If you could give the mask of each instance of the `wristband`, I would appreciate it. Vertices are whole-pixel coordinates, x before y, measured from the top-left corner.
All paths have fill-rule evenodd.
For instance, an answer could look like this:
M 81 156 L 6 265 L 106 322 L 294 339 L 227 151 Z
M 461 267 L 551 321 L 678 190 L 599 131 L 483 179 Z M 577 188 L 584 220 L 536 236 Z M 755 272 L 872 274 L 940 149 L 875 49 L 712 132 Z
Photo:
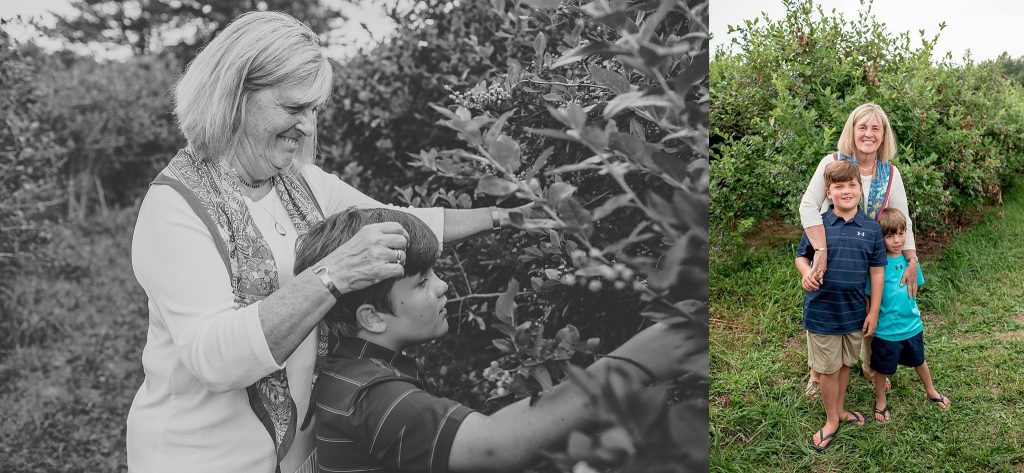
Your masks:
M 491 230 L 501 230 L 500 215 L 497 207 L 491 206 L 489 209 L 491 221 Z
M 913 262 L 919 263 L 919 258 L 915 256 L 915 257 L 910 258 L 909 257 L 908 262 L 912 261 Z
M 335 285 L 334 281 L 330 277 L 328 268 L 324 266 L 318 266 L 313 268 L 313 273 L 317 275 L 321 281 L 336 299 L 341 299 L 342 295 Z
M 815 251 L 826 252 L 827 250 L 827 248 L 823 247 L 821 248 L 814 248 Z

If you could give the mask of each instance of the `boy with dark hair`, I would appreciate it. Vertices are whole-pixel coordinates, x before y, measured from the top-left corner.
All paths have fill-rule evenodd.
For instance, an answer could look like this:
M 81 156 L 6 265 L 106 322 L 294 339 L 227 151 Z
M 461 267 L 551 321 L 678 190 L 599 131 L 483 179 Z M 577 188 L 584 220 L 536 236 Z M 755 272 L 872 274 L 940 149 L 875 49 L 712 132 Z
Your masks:
M 809 441 L 813 449 L 820 452 L 830 445 L 842 422 L 863 425 L 865 421 L 863 413 L 844 410 L 844 404 L 850 369 L 857 361 L 863 336 L 872 334 L 877 323 L 883 271 L 886 262 L 884 241 L 878 223 L 864 215 L 859 209 L 862 193 L 859 171 L 854 163 L 843 160 L 828 165 L 825 170 L 826 194 L 834 203 L 822 216 L 826 237 L 829 264 L 819 287 L 813 278 L 811 267 L 815 251 L 805 233 L 799 245 L 795 264 L 802 277 L 801 283 L 805 290 L 803 326 L 808 332 L 808 350 L 813 370 L 821 373 L 820 386 L 826 413 L 826 423 Z M 864 292 L 865 282 L 869 280 L 873 291 L 868 304 Z
M 878 324 L 871 346 L 871 365 L 876 372 L 874 381 L 876 398 L 874 416 L 878 422 L 888 422 L 891 417 L 886 397 L 885 378 L 894 374 L 898 364 L 914 367 L 925 388 L 927 398 L 944 409 L 949 408 L 950 400 L 935 389 L 924 354 L 923 327 L 920 311 L 914 298 L 910 297 L 906 286 L 900 284 L 907 262 L 902 252 L 905 238 L 906 218 L 898 209 L 885 209 L 879 215 L 878 219 L 884 238 L 887 255 L 887 264 L 884 271 L 884 282 L 882 288 Z M 917 275 L 919 286 L 925 282 L 919 265 Z M 876 293 L 870 287 L 865 291 L 869 294 Z
M 389 221 L 400 223 L 410 235 L 404 276 L 382 282 L 362 290 L 343 295 L 322 321 L 333 336 L 316 386 L 317 471 L 338 471 L 467 472 L 494 471 L 519 471 L 540 459 L 541 451 L 559 445 L 572 430 L 584 427 L 592 420 L 585 393 L 573 383 L 562 383 L 538 398 L 532 407 L 526 398 L 487 416 L 449 399 L 437 397 L 423 390 L 415 361 L 401 353 L 406 348 L 438 338 L 448 331 L 445 308 L 447 285 L 435 275 L 432 268 L 440 251 L 436 236 L 416 217 L 389 209 L 351 209 L 312 227 L 296 248 L 295 272 L 303 271 L 352 237 L 364 225 Z M 654 323 L 613 352 L 614 357 L 627 358 L 646 367 L 659 380 L 668 380 L 682 374 L 687 348 L 680 329 Z M 607 357 L 586 369 L 601 376 L 612 363 L 623 363 Z

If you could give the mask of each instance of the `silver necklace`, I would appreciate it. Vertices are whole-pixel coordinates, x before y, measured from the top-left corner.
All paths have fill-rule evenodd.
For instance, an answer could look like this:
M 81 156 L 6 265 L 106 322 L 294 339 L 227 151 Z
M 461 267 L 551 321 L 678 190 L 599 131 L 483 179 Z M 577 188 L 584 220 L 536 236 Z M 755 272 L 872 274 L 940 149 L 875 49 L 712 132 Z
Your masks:
M 284 236 L 286 235 L 286 231 L 284 226 L 277 220 L 276 215 L 276 207 L 274 213 L 272 213 L 259 201 L 254 201 L 257 205 L 267 213 L 273 219 L 274 223 L 275 229 L 279 235 Z

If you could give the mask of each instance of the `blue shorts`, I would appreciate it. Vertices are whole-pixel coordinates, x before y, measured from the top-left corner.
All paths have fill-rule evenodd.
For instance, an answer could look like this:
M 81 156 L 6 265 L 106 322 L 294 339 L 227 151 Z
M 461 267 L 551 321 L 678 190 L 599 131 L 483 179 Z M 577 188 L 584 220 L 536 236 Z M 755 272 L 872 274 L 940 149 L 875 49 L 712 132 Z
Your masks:
M 872 350 L 870 364 L 872 369 L 887 376 L 894 374 L 898 364 L 910 367 L 917 367 L 925 362 L 924 353 L 923 331 L 907 339 L 899 341 L 888 341 L 877 337 L 873 337 L 871 345 Z

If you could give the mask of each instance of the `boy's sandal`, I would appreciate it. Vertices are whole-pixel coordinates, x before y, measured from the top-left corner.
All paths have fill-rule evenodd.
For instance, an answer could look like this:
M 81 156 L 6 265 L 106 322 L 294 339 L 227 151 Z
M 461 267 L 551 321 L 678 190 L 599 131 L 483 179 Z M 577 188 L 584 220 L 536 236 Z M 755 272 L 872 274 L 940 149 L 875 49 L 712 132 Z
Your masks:
M 844 418 L 841 422 L 841 424 L 850 424 L 860 426 L 866 425 L 866 420 L 863 414 L 857 411 L 848 411 L 854 418 Z
M 875 421 L 881 423 L 886 423 L 890 421 L 889 408 L 887 404 L 881 409 L 874 409 L 874 413 L 876 414 Z M 878 415 L 882 416 L 883 419 L 881 420 L 878 419 Z
M 820 446 L 814 442 L 814 434 L 809 440 L 809 444 L 816 452 L 820 453 L 827 449 L 831 444 L 831 440 L 835 437 L 841 427 L 841 423 L 831 434 L 827 435 L 824 434 L 824 426 L 816 435 L 820 437 L 820 443 L 828 442 L 823 445 L 825 446 Z
M 805 396 L 811 399 L 816 399 L 820 394 L 820 383 L 813 379 L 809 379 L 804 392 Z
M 945 409 L 949 409 L 949 399 L 940 393 L 940 397 L 934 398 L 928 397 L 928 400 L 939 404 L 940 408 Z

